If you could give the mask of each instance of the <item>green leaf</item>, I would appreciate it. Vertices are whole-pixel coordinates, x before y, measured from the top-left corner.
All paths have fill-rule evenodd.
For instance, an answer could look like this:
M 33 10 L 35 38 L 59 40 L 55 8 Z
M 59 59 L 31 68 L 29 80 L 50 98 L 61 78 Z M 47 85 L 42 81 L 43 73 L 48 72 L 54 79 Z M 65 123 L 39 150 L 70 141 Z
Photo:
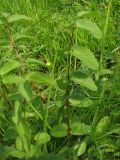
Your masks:
M 23 97 L 24 97 L 27 102 L 29 102 L 32 98 L 32 89 L 30 84 L 27 80 L 25 83 L 20 83 L 19 86 L 19 91 Z
M 11 151 L 14 149 L 12 147 L 4 146 L 0 144 L 0 156 L 1 160 L 7 160 L 9 156 L 11 153 Z
M 38 72 L 33 72 L 35 73 L 30 74 L 30 80 L 35 82 L 39 84 L 46 84 L 52 86 L 56 84 L 56 82 L 52 76 Z
M 4 17 L 6 20 L 10 14 L 10 13 L 5 12 L 1 12 L 2 18 Z
M 5 130 L 4 137 L 5 139 L 9 140 L 10 139 L 14 139 L 17 135 L 16 131 L 14 126 L 11 126 L 6 129 L 8 130 Z
M 91 130 L 90 126 L 83 123 L 75 122 L 73 124 L 72 122 L 70 126 L 71 130 L 71 135 L 85 135 L 89 134 Z
M 23 146 L 21 137 L 20 136 L 16 138 L 16 149 L 18 150 L 22 150 L 22 148 Z
M 17 131 L 20 136 L 21 137 L 25 135 L 29 136 L 30 133 L 29 128 L 26 124 L 25 122 L 19 122 L 16 126 Z
M 36 134 L 34 138 L 35 141 L 37 141 L 37 143 L 41 145 L 44 144 L 48 143 L 50 140 L 50 135 L 48 133 L 42 132 L 40 132 Z
M 9 24 L 10 23 L 15 22 L 21 20 L 28 20 L 29 21 L 33 19 L 29 17 L 24 15 L 18 14 L 15 15 L 12 15 L 8 16 L 7 20 Z
M 91 13 L 87 11 L 81 11 L 79 12 L 78 13 L 78 17 L 81 17 L 85 15 Z
M 2 82 L 5 84 L 16 84 L 24 82 L 24 79 L 22 77 L 15 75 L 7 75 L 3 77 Z
M 113 73 L 113 71 L 109 69 L 103 69 L 98 72 L 99 76 L 108 75 L 112 75 Z
M 13 93 L 8 95 L 8 99 L 11 101 L 18 100 L 22 100 L 23 99 L 22 95 L 18 92 L 13 92 Z
M 36 64 L 40 65 L 44 67 L 48 67 L 47 64 L 46 64 L 43 62 L 39 60 L 32 58 L 28 58 L 26 61 L 27 64 Z
M 100 133 L 106 130 L 110 122 L 110 117 L 108 116 L 106 116 L 102 118 L 98 123 L 96 127 L 96 132 Z
M 30 137 L 26 134 L 21 137 L 22 138 L 23 146 L 24 150 L 28 153 L 30 152 Z
M 13 38 L 14 42 L 22 40 L 26 39 L 24 40 L 31 39 L 33 38 L 27 35 L 25 35 L 21 33 L 15 33 L 17 34 L 13 35 Z
M 102 34 L 100 29 L 95 22 L 90 21 L 92 20 L 86 19 L 80 19 L 78 20 L 77 20 L 76 24 L 78 28 L 84 29 L 90 32 L 95 38 L 100 39 L 102 38 Z
M 21 137 L 23 145 L 24 150 L 28 153 L 29 153 L 30 149 L 30 131 L 29 127 L 24 123 L 26 122 L 19 122 L 16 126 L 17 131 L 19 136 Z
M 83 64 L 84 63 L 89 69 L 96 70 L 98 70 L 99 66 L 99 62 L 98 64 L 97 60 L 92 52 L 87 48 L 86 47 L 74 46 L 72 49 L 72 55 L 81 60 Z
M 117 125 L 109 131 L 109 134 L 119 134 L 120 136 L 120 125 Z
M 67 136 L 67 125 L 64 123 L 60 123 L 62 124 L 55 125 L 51 130 L 51 135 L 54 137 L 58 137 L 56 138 L 63 137 Z
M 35 157 L 28 159 L 31 160 L 65 160 L 66 158 L 62 155 L 56 154 L 58 155 L 54 155 L 40 156 L 39 158 L 35 158 Z
M 2 20 L 0 20 L 0 25 L 3 25 L 4 24 Z
M 25 152 L 13 149 L 15 150 L 11 151 L 10 155 L 13 157 L 17 158 L 21 158 L 19 159 L 24 158 L 25 158 L 26 154 Z
M 13 114 L 12 119 L 15 125 L 16 124 L 17 125 L 19 121 L 19 114 L 20 102 L 19 101 L 15 101 L 14 110 Z
M 65 90 L 66 90 L 66 85 L 67 87 L 68 81 L 65 79 L 59 79 L 58 81 L 57 79 L 57 84 L 60 89 Z
M 93 91 L 97 91 L 97 87 L 95 83 L 91 77 L 88 77 L 84 74 L 81 72 L 77 71 L 72 74 L 72 78 L 71 78 L 75 83 L 87 88 L 88 89 Z
M 88 107 L 93 104 L 93 101 L 91 99 L 87 98 L 81 97 L 78 95 L 72 95 L 69 100 L 70 104 L 75 107 Z
M 15 69 L 20 67 L 21 65 L 18 61 L 12 60 L 12 61 L 5 63 L 0 69 L 0 75 L 4 75 L 9 72 Z
M 33 112 L 28 112 L 26 111 L 22 113 L 22 117 L 25 118 L 29 118 L 36 117 L 36 114 Z
M 77 156 L 80 156 L 84 154 L 86 150 L 86 146 L 87 146 L 85 141 L 84 141 L 79 145 L 78 149 Z

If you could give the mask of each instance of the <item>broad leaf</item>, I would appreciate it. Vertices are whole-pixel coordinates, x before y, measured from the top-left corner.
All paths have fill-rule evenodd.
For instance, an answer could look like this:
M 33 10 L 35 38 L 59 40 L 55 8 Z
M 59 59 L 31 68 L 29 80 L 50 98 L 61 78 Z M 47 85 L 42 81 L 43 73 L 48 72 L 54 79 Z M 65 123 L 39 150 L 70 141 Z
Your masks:
M 17 131 L 21 138 L 24 134 L 25 135 L 29 136 L 29 132 L 30 132 L 28 127 L 25 122 L 23 123 L 24 122 L 19 122 L 17 126 L 16 124 L 16 127 Z
M 51 135 L 55 137 L 59 137 L 57 138 L 62 137 L 68 136 L 67 135 L 67 125 L 64 123 L 60 123 L 62 124 L 55 125 L 51 130 Z
M 100 29 L 95 22 L 90 21 L 92 20 L 86 19 L 81 19 L 77 20 L 76 24 L 78 28 L 84 29 L 90 32 L 91 34 L 92 32 L 92 34 L 95 38 L 100 39 L 102 38 L 102 34 Z
M 16 131 L 14 126 L 11 126 L 6 129 L 8 130 L 5 130 L 4 134 L 4 138 L 8 140 L 10 139 L 14 139 L 17 135 Z
M 29 75 L 31 76 L 29 77 L 31 81 L 33 81 L 39 84 L 44 84 L 51 85 L 52 86 L 56 84 L 56 82 L 52 76 L 38 72 L 35 72 Z
M 23 145 L 24 150 L 28 153 L 30 150 L 30 132 L 29 127 L 24 123 L 26 122 L 19 122 L 16 126 L 17 131 L 19 136 L 21 137 Z
M 3 25 L 4 24 L 2 20 L 0 20 L 0 25 Z
M 66 88 L 68 81 L 65 79 L 59 79 L 58 81 L 57 79 L 57 84 L 60 89 L 65 90 L 66 90 Z
M 20 102 L 19 101 L 15 101 L 14 110 L 12 119 L 15 125 L 16 124 L 17 125 L 19 121 L 19 114 Z
M 11 94 L 9 94 L 8 99 L 11 101 L 19 100 L 23 100 L 23 96 L 18 92 L 14 92 Z
M 86 47 L 74 46 L 72 49 L 72 55 L 81 60 L 83 64 L 84 63 L 89 69 L 95 70 L 98 70 L 99 65 L 97 61 L 97 60 L 92 52 L 87 48 Z
M 30 101 L 32 98 L 32 89 L 30 84 L 27 80 L 25 83 L 20 83 L 19 86 L 19 91 L 22 96 L 27 100 L 25 101 Z
M 113 73 L 113 71 L 109 69 L 103 69 L 98 72 L 99 76 L 108 75 L 112 75 Z
M 34 138 L 35 141 L 37 141 L 37 143 L 41 145 L 44 144 L 48 143 L 50 140 L 50 135 L 48 133 L 42 132 L 40 132 L 36 134 Z
M 5 84 L 17 84 L 25 81 L 24 80 L 22 77 L 15 75 L 7 75 L 3 77 L 2 82 Z
M 9 15 L 10 17 L 10 13 L 5 12 L 1 12 L 1 14 L 2 18 L 3 18 L 7 19 L 8 17 Z
M 85 15 L 91 13 L 87 11 L 81 11 L 79 12 L 78 13 L 78 17 L 81 17 Z
M 31 39 L 33 38 L 31 37 L 30 36 L 19 33 L 15 33 L 17 34 L 13 35 L 13 38 L 14 42 L 18 41 L 23 40 L 26 39 L 24 40 Z
M 46 64 L 40 60 L 39 60 L 32 58 L 28 58 L 26 61 L 27 64 L 36 64 L 40 65 L 44 67 L 48 67 L 47 64 Z
M 36 117 L 36 114 L 33 112 L 28 112 L 26 111 L 22 113 L 22 117 L 25 118 L 29 118 Z
M 4 75 L 9 72 L 15 69 L 20 67 L 21 65 L 18 61 L 12 60 L 12 61 L 5 63 L 0 69 L 0 75 Z
M 93 104 L 93 101 L 91 99 L 87 98 L 81 97 L 78 95 L 72 95 L 69 100 L 70 104 L 75 107 L 88 107 Z
M 15 150 L 11 151 L 10 155 L 13 157 L 17 158 L 21 158 L 19 159 L 24 158 L 25 158 L 26 154 L 25 152 L 18 150 L 13 149 Z
M 29 21 L 33 19 L 29 17 L 24 15 L 18 14 L 15 15 L 12 15 L 8 16 L 7 21 L 10 23 L 21 20 L 28 20 Z
M 30 137 L 26 134 L 21 137 L 22 138 L 23 146 L 24 150 L 28 153 L 30 152 Z
M 75 122 L 73 124 L 72 122 L 70 126 L 71 128 L 71 135 L 85 135 L 89 134 L 91 130 L 90 126 L 83 123 Z
M 78 149 L 77 156 L 79 156 L 83 155 L 86 150 L 86 142 L 84 141 L 79 145 Z
M 1 160 L 7 160 L 13 150 L 13 148 L 12 147 L 4 146 L 0 144 L 0 156 Z
M 50 155 L 52 154 L 45 156 L 40 156 L 39 158 L 35 158 L 35 157 L 28 159 L 31 160 L 65 160 L 66 158 L 62 155 L 56 154 L 58 155 Z
M 75 83 L 87 88 L 88 89 L 93 91 L 97 91 L 97 87 L 95 83 L 91 77 L 88 77 L 84 74 L 81 72 L 77 71 L 72 74 L 72 78 L 71 78 Z
M 23 144 L 22 145 L 22 140 L 20 136 L 19 135 L 16 139 L 16 149 L 21 150 L 22 150 Z
M 102 118 L 98 123 L 96 127 L 96 132 L 100 133 L 104 131 L 105 131 L 105 128 L 106 130 L 110 122 L 110 117 L 108 116 L 106 116 Z

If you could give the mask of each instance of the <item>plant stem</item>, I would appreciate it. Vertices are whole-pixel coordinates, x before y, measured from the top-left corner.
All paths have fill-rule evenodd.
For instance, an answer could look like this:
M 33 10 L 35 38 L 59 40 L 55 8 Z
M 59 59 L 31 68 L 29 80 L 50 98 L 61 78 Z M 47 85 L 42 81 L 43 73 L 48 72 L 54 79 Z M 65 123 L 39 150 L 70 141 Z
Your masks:
M 72 31 L 72 33 L 70 43 L 70 49 L 68 53 L 68 64 L 67 77 L 67 81 L 68 81 L 66 89 L 66 100 L 65 104 L 67 108 L 66 118 L 66 122 L 68 130 L 68 136 L 70 136 L 71 129 L 70 126 L 70 106 L 69 99 L 71 87 L 70 82 L 70 75 L 71 61 L 71 53 L 73 42 L 74 36 L 75 26 Z
M 102 36 L 101 47 L 101 51 L 100 60 L 99 69 L 101 70 L 103 67 L 103 59 L 105 52 L 106 39 L 107 29 L 108 31 L 109 20 L 111 5 L 112 5 L 111 2 L 109 2 L 107 11 L 106 16 L 105 24 L 104 27 Z
M 45 121 L 44 130 L 46 132 L 48 124 L 49 108 L 50 101 L 52 90 L 52 86 L 49 86 L 48 94 L 48 98 L 45 112 L 45 116 L 44 123 Z M 55 67 L 57 56 L 57 50 L 55 47 L 55 53 L 52 67 L 51 73 L 54 78 L 54 76 Z
M 6 29 L 9 37 L 10 43 L 12 48 L 16 54 L 16 56 L 19 60 L 21 63 L 24 68 L 26 65 L 24 61 L 20 55 L 19 54 L 17 49 L 15 49 L 15 45 L 13 40 L 12 35 L 8 26 L 6 26 Z

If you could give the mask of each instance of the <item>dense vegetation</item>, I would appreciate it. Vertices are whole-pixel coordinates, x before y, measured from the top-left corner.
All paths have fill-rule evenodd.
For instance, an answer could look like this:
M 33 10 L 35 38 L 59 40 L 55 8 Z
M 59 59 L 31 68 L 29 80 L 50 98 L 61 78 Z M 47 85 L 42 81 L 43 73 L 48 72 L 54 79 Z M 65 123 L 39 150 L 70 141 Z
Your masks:
M 120 2 L 119 0 L 29 0 L 0 0 L 0 160 L 16 160 L 14 159 L 42 160 L 116 160 L 120 159 L 120 68 Z

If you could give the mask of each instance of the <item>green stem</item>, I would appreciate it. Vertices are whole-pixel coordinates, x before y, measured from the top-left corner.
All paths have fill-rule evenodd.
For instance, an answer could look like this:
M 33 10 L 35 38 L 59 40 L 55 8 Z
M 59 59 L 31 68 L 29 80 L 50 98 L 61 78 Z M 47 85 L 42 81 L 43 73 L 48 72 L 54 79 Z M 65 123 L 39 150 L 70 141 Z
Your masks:
M 45 112 L 45 116 L 44 123 L 45 123 L 44 128 L 45 133 L 47 129 L 47 126 L 49 126 L 48 123 L 49 109 L 50 100 L 52 92 L 52 86 L 49 86 L 48 94 L 48 98 Z M 57 56 L 57 51 L 55 48 L 56 53 L 55 51 L 55 56 L 54 57 L 52 69 L 51 73 L 54 78 L 54 75 L 55 67 Z
M 107 11 L 106 16 L 105 24 L 104 27 L 102 37 L 101 46 L 101 50 L 100 61 L 100 65 L 99 63 L 100 69 L 99 67 L 100 71 L 103 67 L 103 58 L 105 54 L 105 50 L 106 40 L 106 36 L 108 28 L 109 23 L 109 19 L 111 6 L 112 5 L 111 2 L 109 2 Z
M 92 124 L 92 128 L 94 131 L 95 126 L 96 126 L 99 113 L 99 110 L 103 99 L 106 86 L 106 84 L 107 83 L 103 82 L 102 90 L 100 94 L 99 102 L 94 116 Z
M 67 81 L 68 81 L 66 89 L 66 100 L 65 104 L 67 108 L 66 119 L 67 129 L 68 127 L 67 131 L 68 129 L 68 136 L 70 136 L 71 129 L 70 126 L 70 114 L 71 116 L 70 112 L 70 108 L 69 99 L 71 87 L 70 84 L 70 75 L 71 61 L 71 53 L 73 42 L 74 36 L 74 32 L 76 28 L 74 27 L 72 31 L 72 33 L 70 41 L 70 49 L 68 53 L 68 64 L 67 77 Z

